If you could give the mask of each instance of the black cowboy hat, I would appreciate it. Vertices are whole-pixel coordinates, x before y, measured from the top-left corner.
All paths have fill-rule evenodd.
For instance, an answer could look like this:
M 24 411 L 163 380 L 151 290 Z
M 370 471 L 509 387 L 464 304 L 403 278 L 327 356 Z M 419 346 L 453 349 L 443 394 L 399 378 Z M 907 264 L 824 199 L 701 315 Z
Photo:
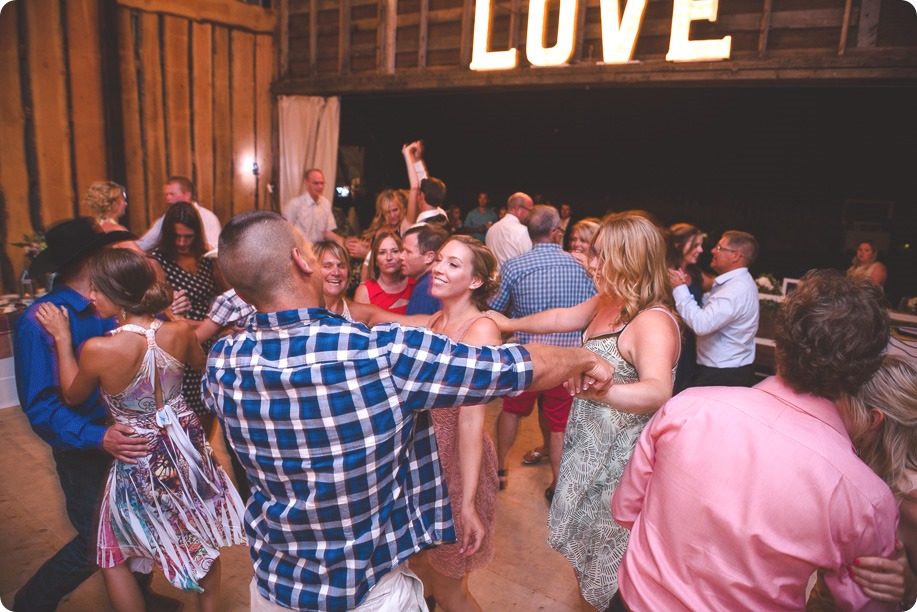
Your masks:
M 36 256 L 29 269 L 29 274 L 34 277 L 50 272 L 56 272 L 66 265 L 82 257 L 90 255 L 103 246 L 128 240 L 135 240 L 137 236 L 127 231 L 104 232 L 95 220 L 89 217 L 77 217 L 59 223 L 48 229 L 45 236 L 47 247 Z

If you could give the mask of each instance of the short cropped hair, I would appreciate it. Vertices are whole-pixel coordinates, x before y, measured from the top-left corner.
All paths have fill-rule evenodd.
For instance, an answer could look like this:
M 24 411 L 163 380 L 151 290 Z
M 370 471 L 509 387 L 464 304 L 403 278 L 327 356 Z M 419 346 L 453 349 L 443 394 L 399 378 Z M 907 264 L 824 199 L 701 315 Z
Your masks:
M 181 188 L 182 192 L 190 193 L 193 200 L 196 197 L 194 185 L 192 181 L 187 177 L 179 175 L 169 176 L 165 184 L 176 184 Z
M 450 236 L 450 233 L 440 225 L 432 224 L 425 224 L 413 227 L 407 230 L 402 238 L 412 234 L 417 234 L 418 247 L 421 254 L 438 251 Z
M 536 205 L 524 223 L 533 242 L 542 238 L 549 237 L 554 230 L 559 227 L 560 219 L 557 209 L 549 205 Z
M 835 401 L 843 394 L 852 395 L 878 370 L 889 339 L 889 317 L 882 303 L 882 290 L 868 279 L 849 279 L 834 270 L 816 270 L 808 272 L 781 306 L 776 316 L 775 331 L 777 374 L 796 392 L 812 394 Z
M 731 230 L 723 233 L 722 237 L 726 239 L 729 246 L 739 252 L 744 258 L 749 266 L 753 265 L 757 258 L 759 250 L 759 244 L 755 237 L 749 233 L 735 230 Z
M 428 177 L 421 180 L 420 185 L 420 190 L 424 197 L 426 203 L 432 206 L 441 206 L 445 200 L 446 194 L 446 185 L 438 178 Z

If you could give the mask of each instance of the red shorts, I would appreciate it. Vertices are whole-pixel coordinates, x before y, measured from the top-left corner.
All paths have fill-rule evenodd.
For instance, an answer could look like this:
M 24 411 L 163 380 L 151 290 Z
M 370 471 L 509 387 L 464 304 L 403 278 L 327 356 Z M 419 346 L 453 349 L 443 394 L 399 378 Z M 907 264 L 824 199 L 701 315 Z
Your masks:
M 514 397 L 503 397 L 503 410 L 511 414 L 522 416 L 529 416 L 532 412 L 538 398 L 542 398 L 542 404 L 551 432 L 564 432 L 572 404 L 573 396 L 561 385 L 554 388 L 542 391 L 528 391 Z

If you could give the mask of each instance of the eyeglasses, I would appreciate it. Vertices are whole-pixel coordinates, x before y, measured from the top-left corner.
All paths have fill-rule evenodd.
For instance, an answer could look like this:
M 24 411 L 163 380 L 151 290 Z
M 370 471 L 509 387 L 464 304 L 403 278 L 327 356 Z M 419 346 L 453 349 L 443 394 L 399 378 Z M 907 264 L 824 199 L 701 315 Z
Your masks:
M 716 251 L 737 252 L 738 252 L 738 250 L 725 247 L 724 247 L 719 244 L 718 244 L 714 246 L 712 250 Z

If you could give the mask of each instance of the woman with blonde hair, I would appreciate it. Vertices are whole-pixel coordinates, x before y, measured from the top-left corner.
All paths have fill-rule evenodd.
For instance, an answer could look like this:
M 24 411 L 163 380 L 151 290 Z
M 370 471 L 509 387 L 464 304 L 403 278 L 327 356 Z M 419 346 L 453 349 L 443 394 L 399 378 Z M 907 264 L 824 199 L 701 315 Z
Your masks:
M 615 364 L 614 385 L 600 399 L 575 398 L 567 426 L 558 481 L 549 515 L 549 544 L 569 560 L 577 576 L 584 610 L 605 610 L 617 589 L 617 570 L 626 549 L 629 533 L 614 522 L 610 512 L 611 498 L 643 428 L 655 411 L 671 397 L 680 343 L 679 324 L 671 304 L 671 288 L 666 266 L 666 246 L 662 234 L 649 220 L 636 215 L 616 214 L 606 217 L 594 238 L 590 254 L 598 295 L 575 307 L 549 310 L 517 320 L 493 314 L 502 332 L 520 331 L 541 333 L 583 331 L 584 346 Z
M 897 561 L 877 557 L 860 557 L 849 569 L 852 577 L 869 597 L 875 600 L 901 604 L 904 610 L 912 609 L 917 598 L 917 476 L 917 369 L 901 357 L 886 355 L 879 370 L 857 393 L 842 397 L 838 404 L 840 415 L 861 460 L 888 484 L 899 503 L 898 539 L 900 556 Z M 820 576 L 807 603 L 807 610 L 834 610 L 834 600 Z
M 848 278 L 867 278 L 871 280 L 879 286 L 884 286 L 887 279 L 887 269 L 885 265 L 877 260 L 878 255 L 878 251 L 874 242 L 870 241 L 863 241 L 858 246 L 857 252 L 852 260 L 852 264 L 847 273 Z
M 124 187 L 111 181 L 97 181 L 92 183 L 83 200 L 83 204 L 97 221 L 104 232 L 127 231 L 125 227 L 118 222 L 119 218 L 124 215 L 127 206 L 126 193 Z M 139 246 L 132 240 L 116 243 L 122 247 L 127 247 L 139 251 Z
M 593 238 L 599 229 L 601 222 L 598 218 L 592 217 L 587 217 L 577 222 L 571 229 L 569 244 L 569 253 L 584 267 L 588 269 L 589 257 L 589 249 Z

